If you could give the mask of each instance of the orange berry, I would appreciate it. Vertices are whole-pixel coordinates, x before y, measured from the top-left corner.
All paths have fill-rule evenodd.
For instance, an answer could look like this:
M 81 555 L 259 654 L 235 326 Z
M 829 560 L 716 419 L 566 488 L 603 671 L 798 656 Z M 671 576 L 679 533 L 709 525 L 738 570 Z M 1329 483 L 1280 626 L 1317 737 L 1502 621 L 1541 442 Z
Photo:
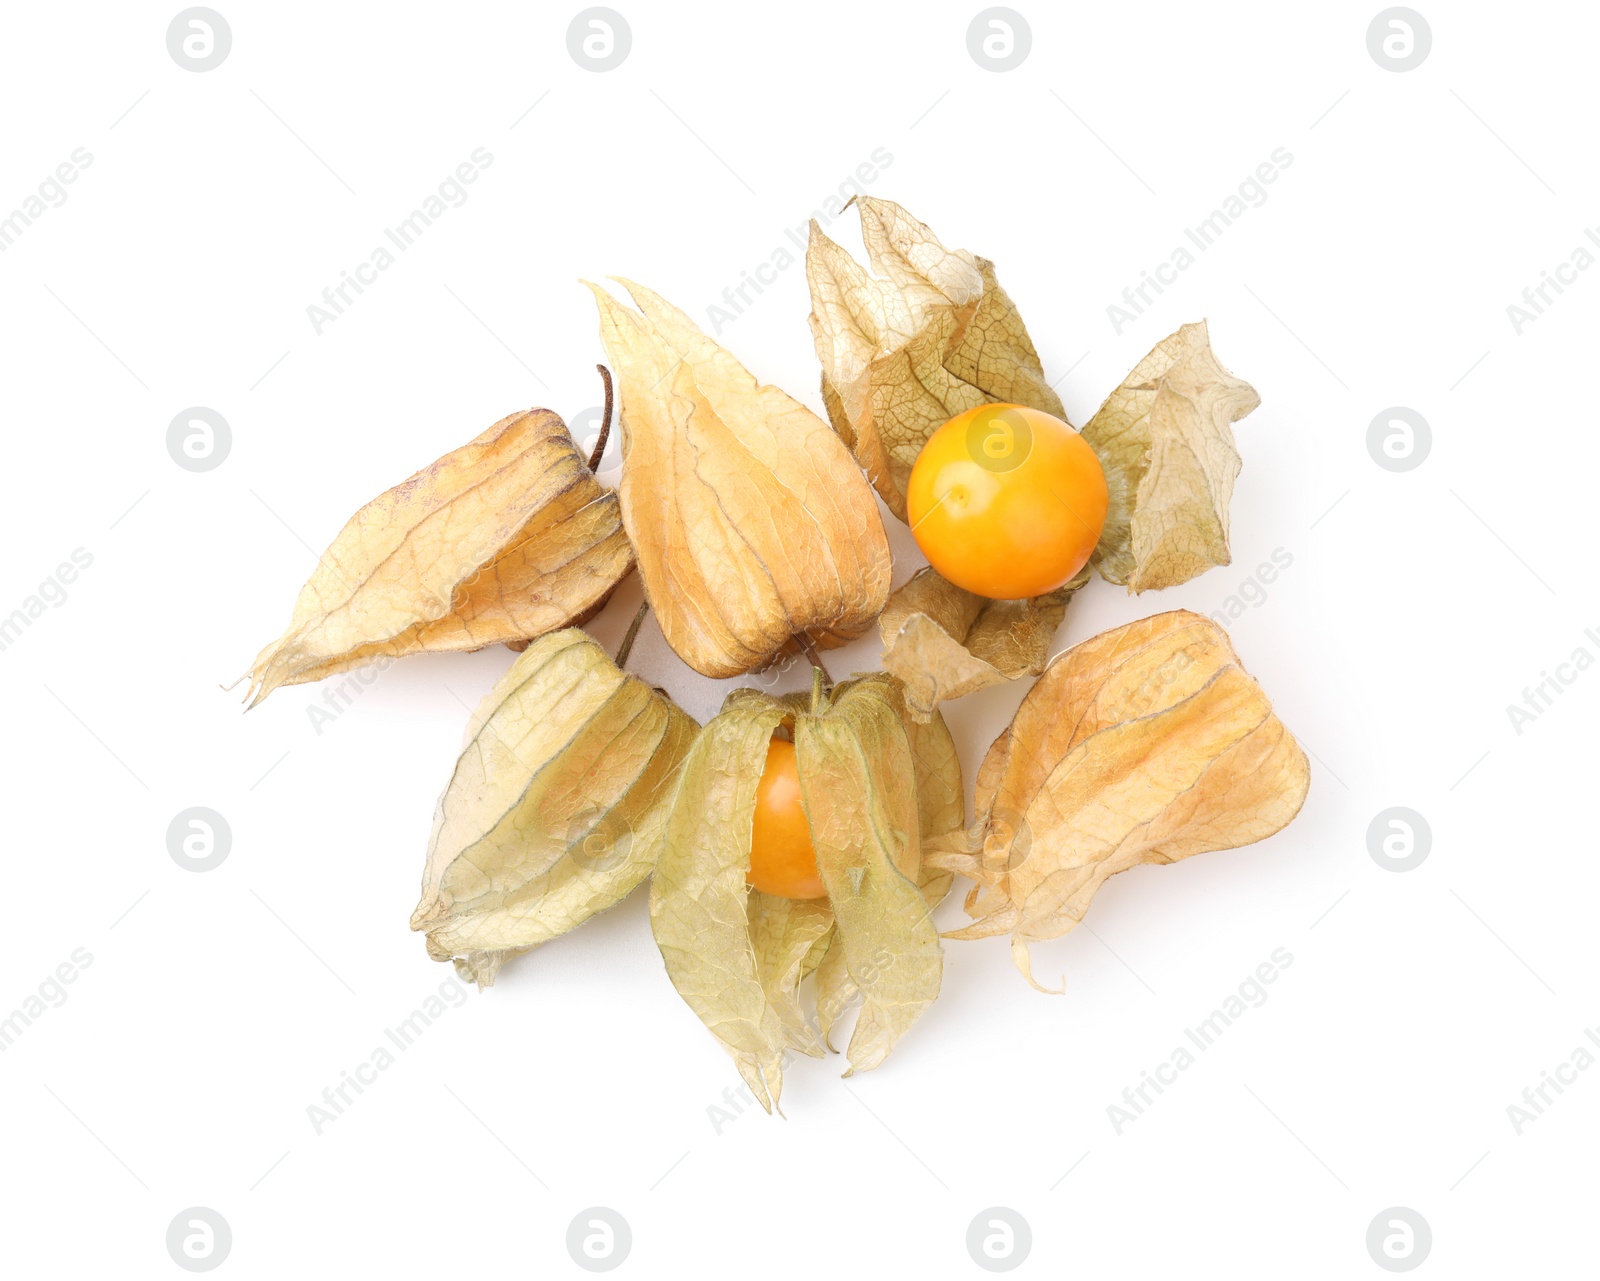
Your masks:
M 1108 493 L 1103 470 L 1093 449 L 1067 423 L 1047 413 L 1019 405 L 989 404 L 965 412 L 949 420 L 930 437 L 913 466 L 906 500 L 913 536 L 933 567 L 953 584 L 992 599 L 1021 599 L 1040 595 L 1066 584 L 1087 562 L 1099 540 L 1107 515 Z
M 809 825 L 804 812 L 794 743 L 774 736 L 769 745 L 765 767 L 757 788 L 748 883 L 761 892 L 792 899 L 814 899 L 826 896 L 826 890 L 819 876 Z

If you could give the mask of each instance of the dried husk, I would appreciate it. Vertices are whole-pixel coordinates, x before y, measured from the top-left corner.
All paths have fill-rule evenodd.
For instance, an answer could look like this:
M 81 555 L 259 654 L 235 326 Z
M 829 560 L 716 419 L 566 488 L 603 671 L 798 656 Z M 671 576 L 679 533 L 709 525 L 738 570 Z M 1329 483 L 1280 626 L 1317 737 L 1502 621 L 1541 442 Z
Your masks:
M 942 720 L 909 730 L 897 681 L 881 673 L 843 683 L 830 696 L 773 698 L 752 690 L 736 691 L 699 735 L 682 770 L 652 888 L 651 921 L 670 979 L 688 1004 L 730 1051 L 751 1092 L 769 1111 L 779 1103 L 784 1055 L 790 1050 L 815 1055 L 823 1050 L 799 1005 L 798 984 L 813 971 L 835 975 L 829 995 L 840 1007 L 859 991 L 865 1005 L 848 1050 L 852 1072 L 876 1066 L 937 994 L 941 968 L 940 945 L 924 892 L 920 850 L 923 831 L 958 828 L 962 817 L 959 766 Z M 827 899 L 797 904 L 753 891 L 746 884 L 756 790 L 772 735 L 784 728 L 793 733 L 803 799 Z
M 577 621 L 600 605 L 632 566 L 632 553 L 622 526 L 617 496 L 597 483 L 560 417 L 546 409 L 510 414 L 464 447 L 453 451 L 365 505 L 347 522 L 300 593 L 288 630 L 258 655 L 249 674 L 252 706 L 281 685 L 301 683 L 417 652 L 467 650 L 535 638 Z
M 437 959 L 455 959 L 459 971 L 483 985 L 491 983 L 502 961 L 565 933 L 627 896 L 654 868 L 668 801 L 698 726 L 659 691 L 623 671 L 582 630 L 566 629 L 537 639 L 521 654 L 473 714 L 462 753 L 437 808 L 414 929 L 427 931 L 428 950 Z
M 906 492 L 911 470 L 928 438 L 951 417 L 986 403 L 1021 403 L 1066 420 L 1061 401 L 1046 381 L 1038 354 L 1013 301 L 999 284 L 993 264 L 964 250 L 949 250 L 927 226 L 890 200 L 856 198 L 871 274 L 813 223 L 807 257 L 813 337 L 823 370 L 823 399 L 833 426 L 854 453 L 886 503 L 902 520 L 907 519 Z M 926 718 L 938 702 L 1041 670 L 1066 604 L 1082 579 L 1032 601 L 989 602 L 952 585 L 930 568 L 891 595 L 879 623 L 885 646 L 884 667 L 906 682 L 908 703 L 915 717 Z
M 782 1028 L 786 1047 L 816 1058 L 823 1054 L 821 1041 L 801 1008 L 799 989 L 814 951 L 832 935 L 836 925 L 831 905 L 827 899 L 797 901 L 752 890 L 749 894 L 749 933 L 763 990 Z
M 903 681 L 908 709 L 920 721 L 930 717 L 938 703 L 1043 670 L 1051 644 L 1071 598 L 1090 578 L 1087 567 L 1062 588 L 1032 599 L 1001 601 L 984 598 L 954 585 L 930 568 L 925 568 L 892 593 L 878 624 L 884 644 L 883 667 Z
M 965 818 L 965 804 L 960 761 L 948 727 L 937 709 L 926 721 L 915 718 L 902 697 L 903 722 L 914 759 L 922 841 L 924 846 L 962 830 Z M 821 939 L 821 946 L 808 961 L 816 973 L 815 995 L 819 1026 L 826 1046 L 833 1050 L 832 1027 L 860 995 L 851 978 L 836 930 Z M 953 881 L 953 874 L 924 860 L 918 874 L 919 886 L 930 911 L 945 899 Z
M 891 510 L 906 521 L 906 490 L 911 469 L 928 437 L 954 415 L 985 403 L 1003 402 L 1030 406 L 1066 420 L 1062 402 L 1045 380 L 1041 362 L 1014 303 L 998 282 L 993 264 L 964 250 L 948 250 L 930 229 L 893 201 L 856 197 L 864 242 L 874 278 L 812 221 L 805 266 L 812 299 L 811 327 L 822 370 L 822 394 L 829 418 Z
M 821 419 L 781 390 L 759 382 L 680 311 L 644 287 L 623 281 L 640 310 L 629 309 L 595 286 L 603 340 L 621 386 L 621 515 L 636 552 L 647 597 L 669 644 L 694 670 L 711 677 L 729 677 L 764 667 L 802 632 L 826 649 L 860 635 L 879 614 L 889 591 L 891 566 L 887 540 L 871 490 L 843 444 Z
M 1170 863 L 1201 852 L 1252 844 L 1280 830 L 1297 815 L 1310 783 L 1306 755 L 1276 716 L 1258 684 L 1244 671 L 1225 633 L 1211 620 L 1179 610 L 1116 628 L 1068 650 L 1051 662 L 987 754 L 976 777 L 975 824 L 962 838 L 940 842 L 927 861 L 976 880 L 966 906 L 976 922 L 948 937 L 975 938 L 1010 932 L 1015 962 L 1032 983 L 1028 945 L 1066 933 L 1082 919 L 1094 894 L 1110 875 L 1144 863 Z
M 1186 324 L 1155 347 L 1106 400 L 1081 433 L 1103 463 L 1110 499 L 1107 520 L 1092 561 L 1104 577 L 1134 593 L 1182 584 L 1215 565 L 1229 564 L 1229 507 L 1240 464 L 1231 425 L 1260 404 L 1256 390 L 1227 371 L 1212 352 L 1206 323 Z

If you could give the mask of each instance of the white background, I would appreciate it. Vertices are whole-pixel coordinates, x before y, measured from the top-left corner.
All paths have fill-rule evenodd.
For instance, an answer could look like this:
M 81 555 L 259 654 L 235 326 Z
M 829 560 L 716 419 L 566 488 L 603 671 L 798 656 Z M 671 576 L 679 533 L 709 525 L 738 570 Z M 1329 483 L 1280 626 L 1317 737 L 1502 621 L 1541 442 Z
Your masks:
M 572 1216 L 596 1204 L 625 1215 L 635 1243 L 621 1275 L 980 1275 L 963 1242 L 974 1214 L 1004 1205 L 1032 1225 L 1025 1275 L 1381 1276 L 1364 1243 L 1369 1222 L 1390 1205 L 1419 1211 L 1434 1234 L 1423 1275 L 1490 1277 L 1588 1270 L 1599 1069 L 1583 1073 L 1519 1136 L 1506 1107 L 1570 1057 L 1600 1013 L 1593 959 L 1595 671 L 1517 734 L 1505 710 L 1597 629 L 1592 368 L 1600 271 L 1587 272 L 1518 336 L 1505 311 L 1597 223 L 1592 6 L 1421 4 L 1434 47 L 1414 72 L 1381 69 L 1365 47 L 1377 3 L 1021 6 L 1033 49 L 1014 72 L 982 70 L 965 44 L 978 3 L 644 4 L 620 0 L 634 43 L 616 71 L 587 72 L 566 51 L 574 6 L 219 4 L 234 34 L 228 60 L 203 75 L 176 66 L 164 42 L 176 5 L 12 6 L 0 55 L 0 212 L 16 207 L 79 146 L 93 163 L 0 257 L 0 402 L 7 452 L 0 615 L 21 606 L 77 547 L 94 562 L 0 657 L 7 737 L 8 905 L 0 945 L 0 1015 L 19 1005 L 79 947 L 93 962 L 0 1056 L 4 1265 L 10 1276 L 174 1277 L 166 1226 L 186 1206 L 221 1212 L 235 1238 L 222 1275 L 581 1276 L 564 1243 Z M 1311 798 L 1294 826 L 1261 845 L 1116 877 L 1079 931 L 1035 951 L 1035 972 L 1067 993 L 1040 996 L 1013 971 L 1004 940 L 948 944 L 944 993 L 882 1070 L 842 1083 L 838 1058 L 789 1072 L 782 1118 L 710 1119 L 737 1074 L 664 977 L 641 896 L 524 960 L 440 1020 L 319 1137 L 306 1111 L 450 975 L 408 930 L 432 811 L 472 705 L 512 659 L 505 650 L 404 660 L 318 734 L 319 686 L 285 688 L 246 717 L 226 685 L 283 626 L 319 551 L 360 504 L 514 409 L 544 404 L 570 417 L 598 402 L 596 314 L 577 277 L 634 276 L 700 317 L 881 146 L 893 161 L 871 188 L 998 265 L 1077 424 L 1161 336 L 1204 316 L 1223 362 L 1260 389 L 1263 407 L 1242 423 L 1232 565 L 1139 600 L 1098 580 L 1073 603 L 1056 648 L 1164 608 L 1218 610 L 1277 548 L 1294 562 L 1231 627 L 1239 652 L 1315 759 Z M 819 407 L 803 268 L 792 266 L 720 337 L 751 369 Z M 479 146 L 494 158 L 468 195 L 320 336 L 306 311 Z M 1146 315 L 1117 334 L 1106 309 L 1280 146 L 1294 163 Z M 1280 946 L 1294 964 L 1145 1114 L 1116 1134 L 1106 1109 Z M 234 433 L 224 465 L 193 475 L 167 457 L 167 423 L 189 405 L 217 409 Z M 197 804 L 225 815 L 234 844 L 219 869 L 196 875 L 167 856 L 167 823 Z M 1434 834 L 1428 861 L 1399 875 L 1368 856 L 1367 824 L 1396 804 L 1422 812 Z M 1368 456 L 1368 422 L 1398 404 L 1432 424 L 1427 461 L 1398 475 Z M 1024 693 L 1018 684 L 946 708 L 969 769 Z M 725 692 L 679 665 L 647 625 L 635 665 L 705 717 Z M 639 599 L 630 584 L 593 629 L 614 640 Z M 875 665 L 873 638 L 833 660 L 836 671 Z M 897 528 L 897 582 L 920 563 Z M 829 229 L 857 247 L 853 215 Z

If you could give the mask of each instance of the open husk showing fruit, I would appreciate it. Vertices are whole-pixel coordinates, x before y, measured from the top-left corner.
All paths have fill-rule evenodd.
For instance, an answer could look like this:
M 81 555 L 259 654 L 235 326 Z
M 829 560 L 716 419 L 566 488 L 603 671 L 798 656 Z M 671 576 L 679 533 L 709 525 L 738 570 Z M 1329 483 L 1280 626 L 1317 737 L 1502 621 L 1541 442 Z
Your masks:
M 998 282 L 993 263 L 963 250 L 949 250 L 932 230 L 895 202 L 860 196 L 852 202 L 857 209 L 872 275 L 812 221 L 805 268 L 812 301 L 811 328 L 822 371 L 822 396 L 831 421 L 894 514 L 906 520 L 906 487 L 912 467 L 925 441 L 949 418 L 990 401 L 1023 404 L 1065 420 L 1063 404 L 1047 381 L 1037 352 L 1014 302 Z
M 994 264 L 963 249 L 948 249 L 932 229 L 892 201 L 860 196 L 851 202 L 858 209 L 870 271 L 813 224 L 806 259 L 813 339 L 822 369 L 822 396 L 831 422 L 894 514 L 908 522 L 907 485 L 918 456 L 933 434 L 950 418 L 990 402 L 1027 406 L 1068 422 L 1065 407 L 1049 381 L 1017 306 L 999 283 Z M 1204 321 L 1185 325 L 1156 345 L 1107 399 L 1081 432 L 1102 465 L 1112 502 L 1090 563 L 1108 580 L 1136 593 L 1181 584 L 1213 566 L 1229 564 L 1229 507 L 1240 464 L 1231 425 L 1260 404 L 1254 388 L 1225 369 L 1211 350 Z M 918 716 L 941 701 L 1040 671 L 1067 604 L 1086 576 L 1032 600 L 988 602 L 947 581 L 930 567 L 891 594 L 880 622 L 885 648 L 884 667 L 902 677 Z
M 897 681 L 878 673 L 825 690 L 819 671 L 812 695 L 776 698 L 751 690 L 736 690 L 699 735 L 685 762 L 666 827 L 651 894 L 651 922 L 669 977 L 685 1001 L 728 1049 L 754 1097 L 770 1111 L 779 1102 L 785 1053 L 823 1054 L 823 1044 L 800 1007 L 799 982 L 815 968 L 823 1035 L 856 995 L 863 1005 L 847 1050 L 851 1072 L 877 1067 L 939 992 L 942 950 L 928 900 L 943 897 L 949 875 L 922 868 L 921 841 L 961 822 L 958 760 L 942 722 L 909 727 Z M 798 902 L 758 892 L 747 885 L 757 788 L 774 734 L 793 737 L 805 814 L 826 898 Z

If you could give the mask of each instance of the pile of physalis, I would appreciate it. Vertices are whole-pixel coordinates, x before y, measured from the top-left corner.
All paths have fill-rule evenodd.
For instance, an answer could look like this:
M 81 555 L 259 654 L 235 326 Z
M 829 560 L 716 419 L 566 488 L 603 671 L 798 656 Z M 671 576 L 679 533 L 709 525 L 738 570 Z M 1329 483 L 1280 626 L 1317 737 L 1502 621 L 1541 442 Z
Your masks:
M 973 880 L 962 939 L 1006 933 L 1025 975 L 1029 943 L 1065 934 L 1114 872 L 1262 840 L 1293 819 L 1309 786 L 1307 760 L 1215 622 L 1178 610 L 1113 629 L 1045 661 L 1070 599 L 1095 571 L 1134 593 L 1176 585 L 1228 560 L 1229 501 L 1240 464 L 1230 426 L 1259 402 L 1212 354 L 1205 324 L 1187 325 L 1157 345 L 1080 431 L 1073 429 L 992 263 L 943 244 L 897 204 L 857 199 L 870 272 L 813 225 L 806 261 L 827 420 L 752 374 L 662 297 L 625 281 L 637 310 L 594 287 L 604 348 L 620 379 L 621 481 L 601 487 L 570 433 L 549 410 L 517 412 L 361 508 L 322 557 L 283 636 L 260 653 L 250 673 L 252 696 L 415 652 L 506 645 L 522 651 L 476 711 L 436 812 L 413 929 L 425 931 L 429 953 L 486 986 L 506 961 L 572 930 L 650 880 L 650 922 L 672 985 L 732 1055 L 755 1097 L 774 1107 L 788 1051 L 822 1056 L 836 1021 L 859 999 L 849 1070 L 876 1067 L 939 994 L 944 951 L 931 915 L 957 873 Z M 814 663 L 811 691 L 779 697 L 740 687 L 703 727 L 579 630 L 633 569 L 667 644 L 703 677 L 739 677 L 801 652 Z M 962 768 L 938 704 L 1020 676 L 1038 677 L 976 771 L 973 824 L 966 826 Z M 860 636 L 878 622 L 884 670 L 832 684 L 818 653 Z M 930 563 L 896 589 L 879 500 L 910 528 Z

